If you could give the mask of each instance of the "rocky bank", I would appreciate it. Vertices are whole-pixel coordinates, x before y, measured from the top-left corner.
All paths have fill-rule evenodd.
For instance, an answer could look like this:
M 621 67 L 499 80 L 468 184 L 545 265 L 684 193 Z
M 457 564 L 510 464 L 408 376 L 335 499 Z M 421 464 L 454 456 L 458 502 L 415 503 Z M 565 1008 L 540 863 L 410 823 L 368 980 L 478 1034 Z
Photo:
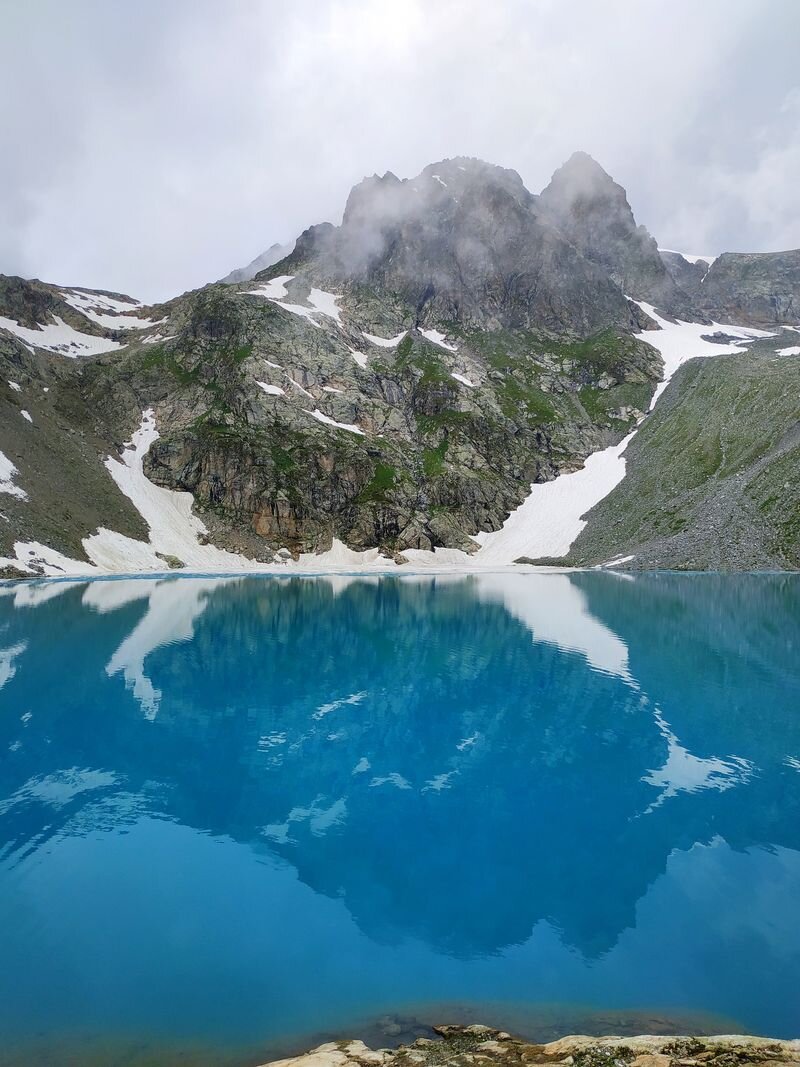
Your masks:
M 568 1036 L 546 1044 L 534 1044 L 513 1037 L 507 1033 L 479 1025 L 434 1027 L 439 1039 L 419 1038 L 411 1044 L 392 1049 L 371 1050 L 361 1041 L 342 1041 L 326 1043 L 303 1055 L 274 1062 L 267 1067 L 437 1067 L 446 1064 L 456 1067 L 488 1067 L 493 1064 L 509 1067 L 527 1067 L 531 1065 L 550 1065 L 554 1067 L 747 1067 L 751 1065 L 800 1065 L 800 1040 L 785 1041 L 746 1036 L 680 1037 L 670 1036 L 606 1037 Z

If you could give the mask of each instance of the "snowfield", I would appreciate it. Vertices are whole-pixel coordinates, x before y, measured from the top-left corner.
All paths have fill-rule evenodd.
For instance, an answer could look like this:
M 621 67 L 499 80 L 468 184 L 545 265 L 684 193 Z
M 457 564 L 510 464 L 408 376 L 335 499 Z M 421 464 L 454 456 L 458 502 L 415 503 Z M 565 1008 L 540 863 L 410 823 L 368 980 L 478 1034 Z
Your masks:
M 434 344 L 448 351 L 453 352 L 457 352 L 457 346 L 447 343 L 445 334 L 435 329 L 419 329 L 421 335 Z
M 642 301 L 633 301 L 659 325 L 659 331 L 646 330 L 634 335 L 656 348 L 661 354 L 665 364 L 664 377 L 657 387 L 650 406 L 651 411 L 678 368 L 692 358 L 731 354 L 743 351 L 750 340 L 774 336 L 771 332 L 758 329 L 722 324 L 713 321 L 711 325 L 678 321 L 674 323 L 659 316 L 652 305 Z M 720 343 L 707 341 L 702 338 L 719 332 L 738 339 L 730 343 Z
M 624 451 L 634 434 L 630 434 L 616 445 L 589 456 L 581 469 L 572 473 L 564 474 L 549 482 L 532 485 L 530 495 L 509 517 L 499 532 L 478 534 L 475 539 L 481 547 L 475 558 L 482 563 L 510 563 L 523 555 L 531 558 L 564 556 L 587 523 L 580 517 L 607 495 L 625 476 Z

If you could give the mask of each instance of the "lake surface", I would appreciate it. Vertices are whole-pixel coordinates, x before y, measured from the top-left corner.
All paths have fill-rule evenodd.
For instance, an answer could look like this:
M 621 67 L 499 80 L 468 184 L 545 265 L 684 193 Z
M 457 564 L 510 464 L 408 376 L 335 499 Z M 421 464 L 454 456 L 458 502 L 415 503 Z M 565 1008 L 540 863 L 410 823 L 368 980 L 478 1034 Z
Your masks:
M 385 1045 L 437 1021 L 482 1020 L 544 1040 L 566 1032 L 744 1031 L 791 1038 L 800 1032 L 800 578 L 790 576 L 620 575 L 592 573 L 381 578 L 190 578 L 25 584 L 0 588 L 0 1065 L 248 1064 L 337 1035 L 361 1035 Z

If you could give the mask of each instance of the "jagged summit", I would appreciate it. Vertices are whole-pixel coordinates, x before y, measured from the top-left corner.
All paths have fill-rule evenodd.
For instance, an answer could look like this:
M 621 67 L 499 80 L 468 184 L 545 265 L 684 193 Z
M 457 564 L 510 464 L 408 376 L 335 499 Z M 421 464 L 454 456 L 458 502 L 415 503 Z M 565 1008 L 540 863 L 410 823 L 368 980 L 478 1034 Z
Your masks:
M 343 217 L 343 226 L 376 225 L 386 226 L 413 217 L 420 217 L 449 205 L 458 204 L 464 196 L 477 191 L 501 190 L 523 207 L 529 207 L 535 199 L 525 186 L 517 172 L 471 157 L 454 157 L 429 164 L 414 178 L 401 179 L 389 170 L 381 176 L 375 174 L 365 178 L 353 187 L 348 197 Z
M 539 198 L 540 206 L 566 223 L 570 223 L 573 232 L 578 229 L 580 219 L 590 217 L 600 208 L 613 209 L 619 217 L 617 221 L 624 221 L 635 228 L 636 223 L 624 188 L 616 182 L 592 156 L 582 151 L 576 151 L 555 172 Z
M 313 227 L 302 235 L 290 260 L 291 269 L 316 284 L 368 286 L 391 292 L 416 309 L 419 323 L 447 320 L 467 325 L 537 328 L 585 335 L 610 327 L 628 329 L 636 324 L 635 315 L 617 284 L 535 209 L 537 202 L 515 171 L 463 156 L 427 165 L 416 177 L 402 180 L 390 172 L 366 178 L 351 190 L 340 227 Z
M 686 311 L 690 302 L 669 272 L 658 251 L 657 243 L 644 226 L 637 225 L 625 191 L 591 156 L 584 152 L 575 152 L 555 173 L 538 200 L 540 210 L 583 254 L 607 272 L 626 294 L 652 302 L 667 311 Z

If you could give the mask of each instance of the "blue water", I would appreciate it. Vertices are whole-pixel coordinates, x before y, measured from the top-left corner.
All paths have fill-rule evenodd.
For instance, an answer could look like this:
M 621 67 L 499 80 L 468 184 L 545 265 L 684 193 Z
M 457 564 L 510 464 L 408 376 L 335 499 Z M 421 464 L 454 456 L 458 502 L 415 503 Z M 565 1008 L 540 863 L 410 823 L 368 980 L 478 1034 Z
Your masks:
M 789 1037 L 800 1033 L 800 579 L 784 576 L 574 574 L 419 578 L 194 578 L 25 584 L 0 588 L 0 1064 L 243 1064 L 337 1034 L 364 1034 L 382 1044 L 438 1020 L 481 1019 L 542 1039 L 577 1030 L 737 1030 Z

